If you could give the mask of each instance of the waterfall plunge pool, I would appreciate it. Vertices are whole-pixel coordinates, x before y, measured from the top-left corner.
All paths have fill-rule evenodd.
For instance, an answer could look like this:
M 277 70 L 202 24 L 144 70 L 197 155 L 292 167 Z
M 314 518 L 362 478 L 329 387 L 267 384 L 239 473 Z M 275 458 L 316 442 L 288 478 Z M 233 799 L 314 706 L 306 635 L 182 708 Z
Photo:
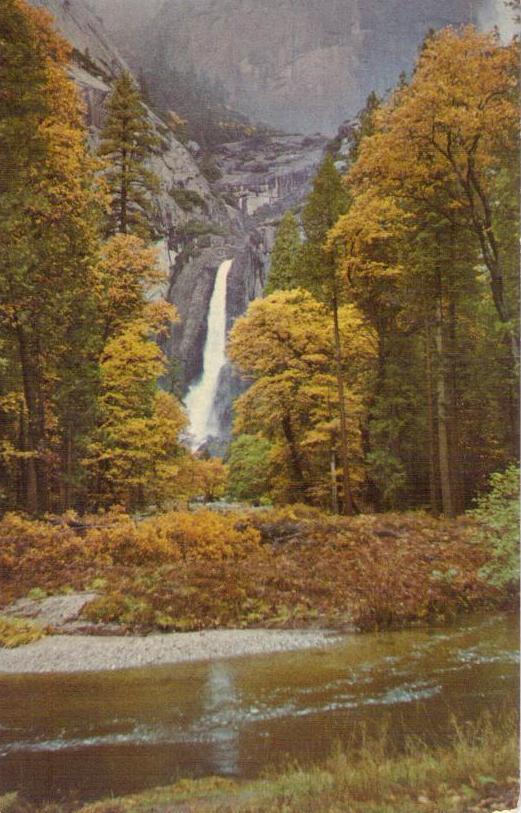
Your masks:
M 167 785 L 182 776 L 218 775 L 253 778 L 269 765 L 282 765 L 291 757 L 305 763 L 326 757 L 337 742 L 348 743 L 356 724 L 364 723 L 370 731 L 387 721 L 392 738 L 398 743 L 411 733 L 433 742 L 443 741 L 449 734 L 452 716 L 471 721 L 486 709 L 493 714 L 503 708 L 518 706 L 518 619 L 505 615 L 465 618 L 454 625 L 430 630 L 407 630 L 349 636 L 342 644 L 326 649 L 116 672 L 69 675 L 0 675 L 0 794 L 18 789 L 37 801 L 54 800 L 73 792 L 83 800 L 135 792 L 158 785 Z

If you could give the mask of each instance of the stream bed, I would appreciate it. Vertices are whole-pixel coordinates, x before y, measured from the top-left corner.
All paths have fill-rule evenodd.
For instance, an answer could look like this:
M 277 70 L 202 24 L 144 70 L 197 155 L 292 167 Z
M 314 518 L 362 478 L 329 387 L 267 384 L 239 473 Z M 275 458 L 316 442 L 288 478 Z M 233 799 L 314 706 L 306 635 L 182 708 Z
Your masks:
M 102 673 L 63 675 L 0 675 L 0 795 L 17 789 L 36 801 L 56 800 L 71 793 L 83 800 L 128 793 L 170 783 L 183 776 L 219 775 L 242 778 L 254 777 L 268 767 L 283 765 L 293 758 L 303 763 L 327 757 L 337 742 L 348 744 L 361 722 L 370 730 L 386 722 L 392 739 L 399 745 L 407 735 L 418 735 L 434 744 L 450 737 L 451 719 L 472 720 L 488 709 L 492 714 L 518 705 L 519 674 L 519 627 L 517 618 L 508 615 L 470 616 L 450 626 L 355 635 L 328 649 Z

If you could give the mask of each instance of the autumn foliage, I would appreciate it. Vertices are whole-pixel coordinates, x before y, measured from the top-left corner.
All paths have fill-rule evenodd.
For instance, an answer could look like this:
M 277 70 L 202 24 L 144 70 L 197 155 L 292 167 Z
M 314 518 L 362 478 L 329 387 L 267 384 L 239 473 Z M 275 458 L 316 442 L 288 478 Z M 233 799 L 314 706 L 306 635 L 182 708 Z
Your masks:
M 425 39 L 410 77 L 403 76 L 395 89 L 382 100 L 372 93 L 358 120 L 339 134 L 315 177 L 313 187 L 297 220 L 290 214 L 281 220 L 274 246 L 266 299 L 253 303 L 231 332 L 230 356 L 253 386 L 236 402 L 236 439 L 249 434 L 270 444 L 269 458 L 277 462 L 271 494 L 277 502 L 301 500 L 342 513 L 429 507 L 432 513 L 455 517 L 469 508 L 492 472 L 505 470 L 519 455 L 519 261 L 519 40 L 504 44 L 497 35 L 466 26 L 431 32 Z
M 504 603 L 505 593 L 487 582 L 481 573 L 490 556 L 473 520 L 441 521 L 424 514 L 387 515 L 346 519 L 329 517 L 311 509 L 298 508 L 225 515 L 208 511 L 170 513 L 138 522 L 119 512 L 89 518 L 90 527 L 79 532 L 65 524 L 33 523 L 11 514 L 0 522 L 0 590 L 4 603 L 36 586 L 49 593 L 94 587 L 101 595 L 86 609 L 86 623 L 117 622 L 127 629 L 193 629 L 246 626 L 290 627 L 317 623 L 342 627 L 353 622 L 362 629 L 446 619 L 460 611 Z
M 187 420 L 177 397 L 159 389 L 158 379 L 167 372 L 167 361 L 159 347 L 178 315 L 164 300 L 148 302 L 151 288 L 163 278 L 150 240 L 154 230 L 151 196 L 158 185 L 147 165 L 158 144 L 136 86 L 128 73 L 118 79 L 107 103 L 107 120 L 100 150 L 103 160 L 92 156 L 88 141 L 84 107 L 67 68 L 73 51 L 54 30 L 51 16 L 21 0 L 7 0 L 2 6 L 0 85 L 0 152 L 9 171 L 0 178 L 0 443 L 0 511 L 23 510 L 35 516 L 77 508 L 94 510 L 122 502 L 129 510 L 147 504 L 163 505 L 165 495 L 179 495 L 176 484 L 185 458 L 179 438 Z M 109 210 L 112 226 L 104 230 Z

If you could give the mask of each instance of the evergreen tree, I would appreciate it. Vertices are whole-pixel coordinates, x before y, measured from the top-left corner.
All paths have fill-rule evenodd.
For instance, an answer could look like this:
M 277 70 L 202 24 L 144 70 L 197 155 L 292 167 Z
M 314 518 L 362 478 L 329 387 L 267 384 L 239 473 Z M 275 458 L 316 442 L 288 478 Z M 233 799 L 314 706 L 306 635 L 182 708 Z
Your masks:
M 344 364 L 339 316 L 343 290 L 341 282 L 341 276 L 334 256 L 326 251 L 326 242 L 328 234 L 348 206 L 348 196 L 341 177 L 335 166 L 332 155 L 328 155 L 320 168 L 303 211 L 302 218 L 306 239 L 297 277 L 298 283 L 312 292 L 317 299 L 325 304 L 332 317 L 335 352 L 335 372 L 337 389 L 339 416 L 340 458 L 342 469 L 343 495 L 343 513 L 349 515 L 353 514 L 355 509 L 353 499 L 350 475 L 350 456 L 348 430 L 348 421 L 344 377 Z
M 109 233 L 131 233 L 146 239 L 153 237 L 155 232 L 154 221 L 157 213 L 152 199 L 159 189 L 159 178 L 147 167 L 147 163 L 160 143 L 147 119 L 147 112 L 142 102 L 140 93 L 130 74 L 125 72 L 116 81 L 107 104 L 107 119 L 101 135 L 99 154 L 109 162 L 106 176 L 111 198 Z
M 373 134 L 375 125 L 374 120 L 375 114 L 380 107 L 382 102 L 376 91 L 372 91 L 367 98 L 364 109 L 358 115 L 356 128 L 351 135 L 349 149 L 349 159 L 350 163 L 354 163 L 358 157 L 360 146 L 364 138 Z
M 271 265 L 265 292 L 268 295 L 278 290 L 288 290 L 295 286 L 296 264 L 301 243 L 299 228 L 297 221 L 292 212 L 288 211 L 281 220 L 277 232 L 271 257 Z

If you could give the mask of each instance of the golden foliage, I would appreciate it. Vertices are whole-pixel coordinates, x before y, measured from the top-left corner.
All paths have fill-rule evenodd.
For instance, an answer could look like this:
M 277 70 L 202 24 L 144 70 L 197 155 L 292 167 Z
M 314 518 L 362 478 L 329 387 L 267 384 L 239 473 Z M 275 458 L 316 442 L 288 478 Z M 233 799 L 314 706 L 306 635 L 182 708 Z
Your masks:
M 335 348 L 331 319 L 326 307 L 315 300 L 310 293 L 302 289 L 278 292 L 251 304 L 246 315 L 236 322 L 230 335 L 229 356 L 245 375 L 253 379 L 253 385 L 236 401 L 234 430 L 236 434 L 257 432 L 274 443 L 274 495 L 283 499 L 289 498 L 297 475 L 307 479 L 306 492 L 299 495 L 301 500 L 307 498 L 328 505 L 330 451 L 337 448 L 339 440 L 338 407 L 338 391 L 335 373 Z M 374 338 L 354 305 L 344 305 L 339 312 L 343 364 L 347 393 L 349 435 L 355 482 L 362 478 L 358 466 L 361 453 L 360 418 L 364 410 L 363 395 L 364 381 L 372 366 L 375 352 Z M 295 472 L 295 461 L 300 459 L 300 471 Z
M 13 618 L 0 616 L 0 648 L 6 648 L 11 649 L 26 645 L 41 639 L 46 634 L 44 629 L 29 621 Z
M 147 246 L 143 240 L 135 235 L 116 234 L 101 246 L 99 261 L 95 268 L 98 311 L 103 320 L 103 338 L 105 342 L 122 329 L 131 321 L 142 316 L 145 309 L 145 289 L 163 277 L 158 267 L 158 258 L 156 249 Z

